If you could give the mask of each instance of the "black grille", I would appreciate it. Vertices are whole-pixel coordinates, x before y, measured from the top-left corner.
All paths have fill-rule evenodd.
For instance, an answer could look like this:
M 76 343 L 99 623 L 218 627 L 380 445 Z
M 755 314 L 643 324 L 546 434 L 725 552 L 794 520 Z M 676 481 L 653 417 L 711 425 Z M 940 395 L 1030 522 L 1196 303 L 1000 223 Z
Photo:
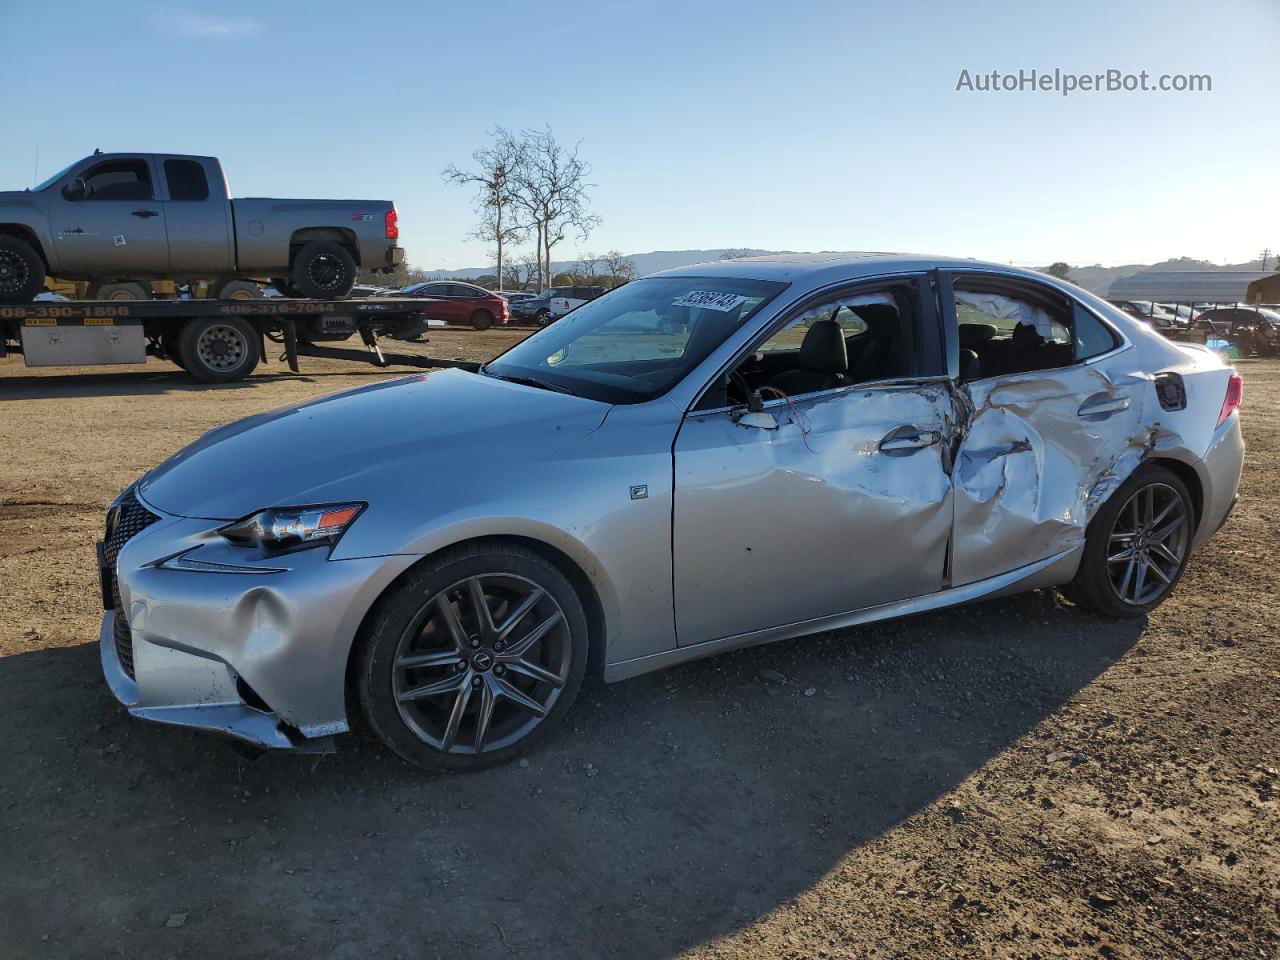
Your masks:
M 116 508 L 108 513 L 104 552 L 107 569 L 111 607 L 117 612 L 114 621 L 114 639 L 117 656 L 125 672 L 131 679 L 135 679 L 132 638 L 126 617 L 121 609 L 121 602 L 116 575 L 116 562 L 120 551 L 125 544 L 144 529 L 161 518 L 144 508 L 131 489 Z

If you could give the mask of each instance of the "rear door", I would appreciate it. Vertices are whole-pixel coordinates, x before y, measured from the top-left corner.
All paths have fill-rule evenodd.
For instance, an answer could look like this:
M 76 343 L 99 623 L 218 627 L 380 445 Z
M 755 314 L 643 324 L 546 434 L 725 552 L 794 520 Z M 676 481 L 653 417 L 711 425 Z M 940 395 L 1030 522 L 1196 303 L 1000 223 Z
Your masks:
M 932 293 L 921 275 L 822 294 L 789 313 L 745 354 L 733 376 L 708 389 L 712 408 L 688 413 L 674 445 L 673 555 L 677 629 L 681 646 L 744 634 L 939 591 L 942 586 L 952 521 L 947 439 L 955 408 L 946 378 Z M 846 355 L 861 354 L 871 307 L 894 312 L 874 366 L 863 363 L 859 382 Z M 725 393 L 727 383 L 746 378 L 753 388 L 779 390 L 761 411 L 771 419 L 750 426 L 743 407 Z M 844 330 L 844 350 L 828 335 L 825 347 L 811 328 L 834 321 Z M 698 319 L 674 336 L 698 338 Z M 810 379 L 805 364 L 830 372 Z
M 114 156 L 88 162 L 73 171 L 49 193 L 49 218 L 61 270 L 69 274 L 116 277 L 168 272 L 169 258 L 164 210 L 158 195 L 156 173 L 148 156 Z M 83 197 L 70 200 L 64 190 L 77 177 L 83 178 L 88 189 Z
M 226 201 L 220 173 L 211 161 L 190 157 L 158 157 L 164 189 L 163 201 L 171 264 L 174 270 L 190 270 L 193 277 L 208 276 L 234 271 L 235 266 L 229 205 Z
M 1053 286 L 997 273 L 941 272 L 942 306 L 960 347 L 961 388 L 971 410 L 954 463 L 955 520 L 950 585 L 958 586 L 993 577 L 1060 554 L 1080 545 L 1093 507 L 1120 483 L 1140 458 L 1145 440 L 1143 402 L 1150 389 L 1149 381 L 1129 370 L 1121 337 L 1100 316 Z

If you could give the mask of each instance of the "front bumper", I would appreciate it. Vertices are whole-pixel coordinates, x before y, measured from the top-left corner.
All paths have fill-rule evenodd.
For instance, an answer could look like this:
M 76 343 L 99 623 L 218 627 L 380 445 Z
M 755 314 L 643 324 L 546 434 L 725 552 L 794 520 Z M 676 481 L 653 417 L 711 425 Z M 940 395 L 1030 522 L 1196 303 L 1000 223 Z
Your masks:
M 333 735 L 346 731 L 346 667 L 354 640 L 366 612 L 390 582 L 417 559 L 409 555 L 331 561 L 324 549 L 304 550 L 272 562 L 284 572 L 222 573 L 157 568 L 159 560 L 195 548 L 197 558 L 227 562 L 233 549 L 214 533 L 220 522 L 163 515 L 147 504 L 149 510 L 161 518 L 125 542 L 115 562 L 118 609 L 105 611 L 99 639 L 103 672 L 111 691 L 134 717 L 225 734 L 261 747 L 281 749 L 326 749 Z M 126 617 L 129 628 L 123 641 L 113 633 L 117 616 Z M 121 663 L 121 651 L 132 656 L 132 664 Z

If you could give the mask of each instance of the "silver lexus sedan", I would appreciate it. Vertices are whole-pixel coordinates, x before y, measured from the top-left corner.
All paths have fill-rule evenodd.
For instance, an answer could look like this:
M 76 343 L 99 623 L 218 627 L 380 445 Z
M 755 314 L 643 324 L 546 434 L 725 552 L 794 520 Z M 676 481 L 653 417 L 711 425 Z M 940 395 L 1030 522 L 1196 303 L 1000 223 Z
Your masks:
M 1189 558 L 1223 523 L 1234 505 L 1242 466 L 1241 379 L 1206 348 L 1171 342 L 1087 292 L 1037 273 L 967 260 L 871 255 L 749 258 L 679 269 L 637 280 L 582 307 L 476 370 L 449 369 L 382 383 L 250 418 L 212 431 L 125 490 L 111 507 L 100 555 L 105 609 L 99 647 L 107 683 L 135 717 L 219 732 L 264 748 L 330 749 L 334 737 L 361 723 L 403 758 L 429 768 L 469 769 L 504 760 L 527 748 L 565 716 L 589 673 L 614 681 L 722 651 L 1036 588 L 1057 587 L 1085 613 L 1134 618 L 1154 609 L 1176 585 Z

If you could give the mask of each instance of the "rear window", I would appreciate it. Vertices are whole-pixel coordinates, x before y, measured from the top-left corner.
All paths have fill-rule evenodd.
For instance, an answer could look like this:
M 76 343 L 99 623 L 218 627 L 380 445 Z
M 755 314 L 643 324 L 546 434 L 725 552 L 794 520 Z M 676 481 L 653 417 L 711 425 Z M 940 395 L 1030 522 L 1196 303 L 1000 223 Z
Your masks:
M 165 177 L 168 184 L 170 200 L 180 202 L 199 202 L 207 200 L 209 195 L 208 181 L 202 165 L 197 161 L 186 159 L 169 159 L 164 162 Z

